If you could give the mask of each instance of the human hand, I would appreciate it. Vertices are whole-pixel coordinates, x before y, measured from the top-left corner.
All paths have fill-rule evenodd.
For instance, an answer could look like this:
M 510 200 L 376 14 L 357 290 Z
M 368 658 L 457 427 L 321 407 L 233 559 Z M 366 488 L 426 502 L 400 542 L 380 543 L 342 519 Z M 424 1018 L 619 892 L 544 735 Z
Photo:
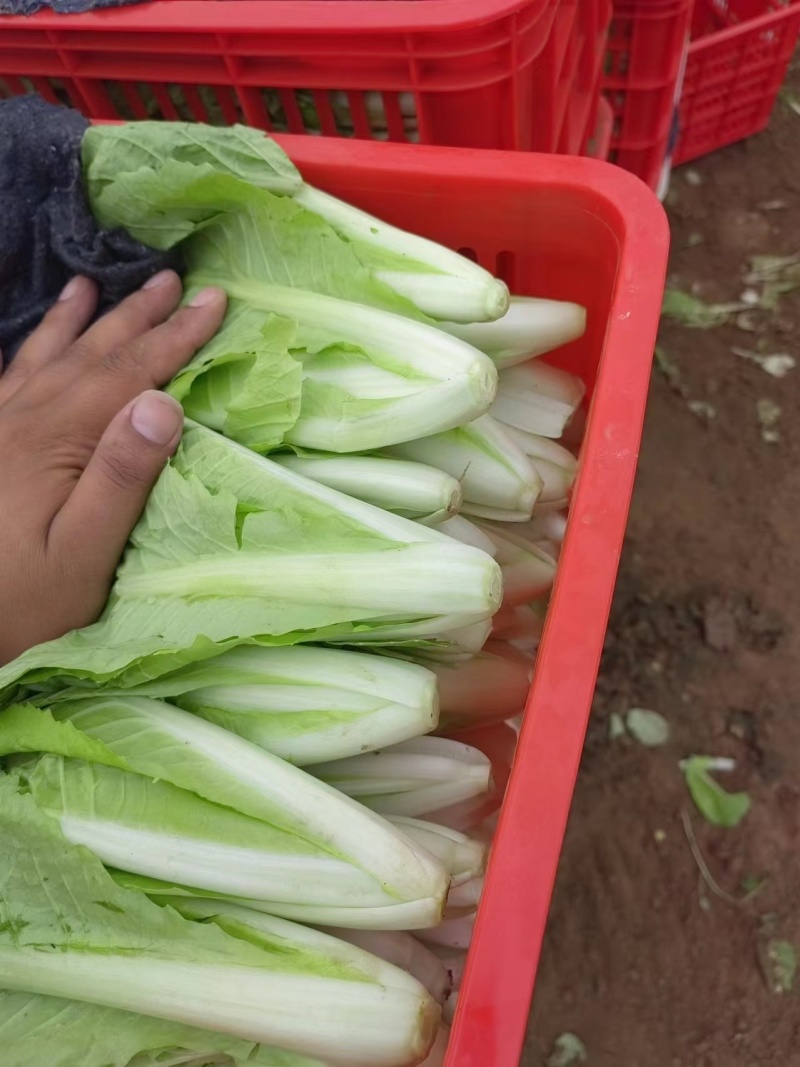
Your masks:
M 182 408 L 174 399 L 158 391 L 219 328 L 226 309 L 225 293 L 216 289 L 204 290 L 178 311 L 182 285 L 177 275 L 165 270 L 90 327 L 97 303 L 97 289 L 90 280 L 77 276 L 66 287 L 59 300 L 19 350 L 11 366 L 0 376 L 0 664 L 10 661 L 27 648 L 93 622 L 102 611 L 124 546 L 164 465 L 177 447 L 183 426 Z

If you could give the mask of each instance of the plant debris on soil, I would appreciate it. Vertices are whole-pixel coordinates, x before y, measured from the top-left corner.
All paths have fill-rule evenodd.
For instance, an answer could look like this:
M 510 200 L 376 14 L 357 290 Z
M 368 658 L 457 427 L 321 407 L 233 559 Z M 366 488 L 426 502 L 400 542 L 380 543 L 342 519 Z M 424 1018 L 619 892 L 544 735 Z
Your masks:
M 667 204 L 673 230 L 669 287 L 710 306 L 752 303 L 752 308 L 705 329 L 690 328 L 677 317 L 662 321 L 637 482 L 611 620 L 535 992 L 523 1067 L 545 1067 L 560 1034 L 580 1034 L 587 1067 L 789 1067 L 800 1065 L 800 1003 L 795 973 L 800 937 L 800 372 L 791 370 L 800 354 L 800 114 L 785 102 L 800 98 L 800 70 L 795 69 L 767 132 L 675 171 Z M 735 827 L 710 825 L 689 798 L 679 763 L 697 752 L 729 759 L 735 768 L 717 779 L 726 792 L 748 795 L 750 808 Z M 620 728 L 631 708 L 658 709 L 670 728 L 663 745 L 647 748 Z

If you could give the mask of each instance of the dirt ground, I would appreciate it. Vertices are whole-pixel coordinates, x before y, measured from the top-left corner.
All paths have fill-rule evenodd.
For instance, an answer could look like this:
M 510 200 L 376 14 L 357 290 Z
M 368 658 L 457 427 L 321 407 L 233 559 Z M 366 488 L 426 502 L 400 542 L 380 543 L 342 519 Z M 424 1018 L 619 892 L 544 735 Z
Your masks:
M 792 992 L 777 992 L 769 954 L 775 941 L 787 941 L 800 950 L 800 289 L 782 296 L 775 311 L 756 311 L 714 329 L 690 329 L 677 322 L 663 323 L 627 540 L 595 702 L 550 918 L 523 1063 L 527 1067 L 548 1067 L 557 1036 L 570 1031 L 585 1045 L 587 1067 L 787 1067 L 800 1064 L 800 968 Z M 766 133 L 675 171 L 668 201 L 673 237 L 669 285 L 711 302 L 740 300 L 751 256 L 800 254 L 800 118 L 785 95 Z M 747 790 L 752 808 L 736 829 L 717 828 L 703 821 L 691 802 L 677 762 L 692 753 L 734 758 L 736 770 L 717 779 L 728 789 Z M 648 748 L 629 738 L 610 739 L 610 716 L 635 707 L 657 710 L 668 720 L 672 733 L 664 747 Z M 794 355 L 799 365 L 780 380 L 732 349 Z M 765 400 L 781 407 L 771 433 L 757 415 Z M 800 100 L 800 63 L 787 84 Z M 700 874 L 704 863 L 715 889 Z

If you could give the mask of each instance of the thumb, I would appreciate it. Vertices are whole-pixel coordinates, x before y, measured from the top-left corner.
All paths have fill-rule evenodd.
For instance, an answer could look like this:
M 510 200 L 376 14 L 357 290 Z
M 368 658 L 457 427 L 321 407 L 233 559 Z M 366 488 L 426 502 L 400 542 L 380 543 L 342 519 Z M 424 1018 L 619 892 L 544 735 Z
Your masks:
M 177 447 L 183 428 L 183 410 L 178 402 L 164 392 L 150 390 L 142 393 L 119 412 L 109 424 L 73 491 L 56 518 L 57 536 L 90 552 L 92 570 L 103 573 L 110 581 L 130 534 L 145 506 L 150 492 L 168 460 Z

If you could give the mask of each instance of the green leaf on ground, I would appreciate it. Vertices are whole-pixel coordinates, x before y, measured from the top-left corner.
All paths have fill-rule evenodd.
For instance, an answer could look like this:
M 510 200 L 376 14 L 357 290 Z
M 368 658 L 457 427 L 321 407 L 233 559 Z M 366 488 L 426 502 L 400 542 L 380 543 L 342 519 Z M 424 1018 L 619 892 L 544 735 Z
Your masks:
M 663 316 L 677 321 L 688 327 L 706 329 L 718 327 L 729 321 L 732 314 L 743 309 L 746 306 L 739 303 L 717 304 L 708 304 L 690 294 L 674 289 L 667 289 L 664 294 L 662 309 Z
M 728 828 L 737 826 L 745 816 L 751 805 L 750 797 L 746 792 L 728 793 L 711 777 L 709 771 L 733 769 L 731 761 L 705 756 L 692 756 L 680 764 L 689 792 L 700 814 L 711 824 Z
M 574 1034 L 566 1032 L 560 1035 L 556 1040 L 552 1051 L 546 1062 L 546 1067 L 575 1067 L 588 1061 L 588 1054 L 585 1046 L 581 1040 Z

